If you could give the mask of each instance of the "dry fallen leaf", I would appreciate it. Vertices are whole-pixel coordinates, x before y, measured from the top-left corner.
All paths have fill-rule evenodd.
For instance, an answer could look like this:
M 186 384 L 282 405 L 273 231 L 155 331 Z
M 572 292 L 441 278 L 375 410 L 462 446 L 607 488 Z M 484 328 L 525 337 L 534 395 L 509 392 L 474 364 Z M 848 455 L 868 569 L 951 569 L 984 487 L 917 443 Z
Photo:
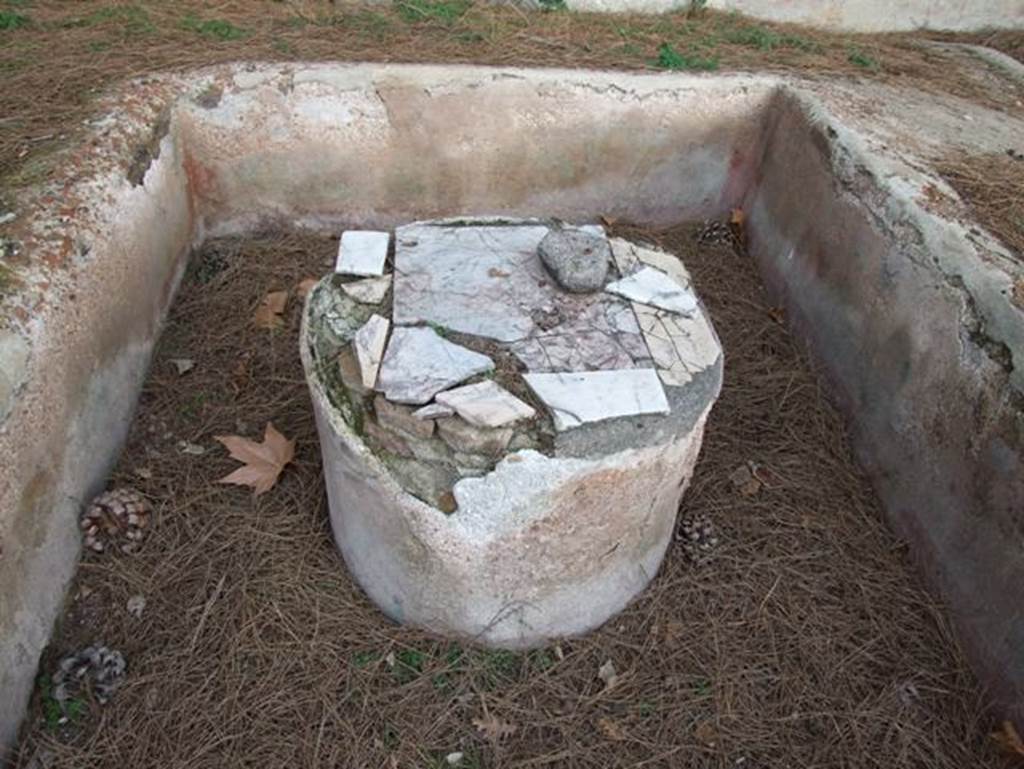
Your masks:
M 318 279 L 310 277 L 307 277 L 298 283 L 295 288 L 296 295 L 300 298 L 305 298 L 316 284 L 318 283 Z
M 269 490 L 276 482 L 282 470 L 294 457 L 294 441 L 287 439 L 268 422 L 265 429 L 264 441 L 260 444 L 250 439 L 238 436 L 214 436 L 215 439 L 226 447 L 233 458 L 246 464 L 218 481 L 224 483 L 251 486 L 257 496 Z
M 618 741 L 626 739 L 626 734 L 624 729 L 616 722 L 612 719 L 607 717 L 603 717 L 598 720 L 597 724 L 601 732 L 610 739 Z
M 785 311 L 783 307 L 774 307 L 769 308 L 768 313 L 772 320 L 781 325 L 785 325 Z
M 175 368 L 179 376 L 183 375 L 194 368 L 194 360 L 187 358 L 174 358 L 169 361 Z
M 1007 720 L 1002 722 L 1001 727 L 991 735 L 1002 751 L 1012 756 L 1016 757 L 1019 761 L 1024 761 L 1024 741 L 1011 721 Z
M 605 684 L 605 689 L 612 689 L 617 683 L 619 678 L 613 663 L 609 660 L 599 667 L 598 676 Z
M 729 479 L 735 488 L 738 489 L 743 496 L 755 496 L 760 490 L 763 484 L 756 475 L 756 471 L 750 462 L 740 466 L 730 474 Z
M 484 736 L 491 740 L 496 742 L 503 738 L 514 734 L 516 730 L 516 726 L 504 721 L 493 715 L 485 713 L 482 718 L 474 718 L 472 722 L 479 732 Z
M 736 208 L 731 211 L 730 220 L 731 224 L 741 227 L 745 224 L 745 212 L 740 208 Z
M 708 721 L 703 721 L 694 729 L 694 735 L 697 740 L 706 746 L 713 747 L 717 740 L 717 735 L 713 725 Z
M 274 291 L 266 294 L 253 314 L 253 321 L 257 327 L 268 329 L 278 329 L 284 324 L 281 315 L 284 311 L 287 302 L 288 292 L 284 291 Z

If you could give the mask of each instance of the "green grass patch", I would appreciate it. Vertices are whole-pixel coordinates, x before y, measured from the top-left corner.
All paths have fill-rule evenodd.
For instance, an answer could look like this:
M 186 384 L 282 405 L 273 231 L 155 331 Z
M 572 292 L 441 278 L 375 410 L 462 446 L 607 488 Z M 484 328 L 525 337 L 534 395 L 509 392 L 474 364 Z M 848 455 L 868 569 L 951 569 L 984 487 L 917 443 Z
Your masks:
M 401 18 L 406 22 L 413 23 L 428 21 L 438 22 L 446 26 L 453 25 L 467 12 L 471 5 L 471 0 L 398 0 L 394 6 Z
M 653 65 L 661 69 L 679 71 L 716 71 L 720 63 L 717 56 L 707 56 L 690 53 L 681 53 L 668 43 L 662 43 L 658 50 L 658 56 Z
M 788 48 L 806 51 L 814 50 L 816 46 L 814 42 L 808 39 L 793 35 L 783 35 L 773 30 L 759 26 L 752 26 L 748 27 L 739 27 L 726 30 L 721 37 L 730 43 L 756 48 L 762 51 L 769 51 L 779 48 Z
M 848 61 L 866 70 L 873 71 L 878 71 L 880 68 L 880 63 L 873 57 L 858 48 L 850 48 L 848 55 Z
M 409 683 L 420 676 L 428 657 L 425 653 L 414 649 L 401 649 L 395 655 L 395 662 L 392 672 L 393 677 L 400 683 Z
M 218 19 L 201 20 L 193 14 L 189 14 L 181 22 L 181 28 L 195 32 L 205 37 L 222 41 L 238 40 L 246 36 L 248 32 L 226 20 Z
M 342 22 L 368 35 L 380 39 L 386 36 L 393 26 L 393 22 L 386 15 L 370 10 L 361 10 L 343 18 Z
M 109 24 L 120 24 L 126 33 L 137 34 L 148 34 L 156 31 L 147 11 L 143 8 L 138 6 L 112 6 L 99 9 L 85 16 L 67 19 L 61 22 L 60 26 L 64 28 L 84 28 Z
M 29 17 L 23 14 L 14 11 L 4 10 L 0 10 L 0 30 L 14 30 L 29 25 L 31 21 Z

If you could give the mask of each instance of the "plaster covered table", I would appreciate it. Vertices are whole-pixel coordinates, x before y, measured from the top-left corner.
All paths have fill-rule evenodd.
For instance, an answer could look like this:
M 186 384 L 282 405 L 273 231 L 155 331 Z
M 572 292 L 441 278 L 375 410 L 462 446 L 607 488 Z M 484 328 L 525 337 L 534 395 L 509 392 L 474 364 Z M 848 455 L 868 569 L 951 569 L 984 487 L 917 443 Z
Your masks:
M 344 243 L 359 243 L 360 273 L 328 275 L 309 293 L 300 341 L 319 431 L 334 536 L 352 574 L 376 603 L 395 620 L 501 647 L 523 648 L 594 628 L 627 604 L 655 575 L 672 535 L 677 512 L 700 450 L 705 421 L 722 385 L 722 349 L 683 265 L 674 255 L 605 236 L 601 229 L 537 220 L 470 219 L 414 223 L 394 231 L 392 271 L 385 266 L 388 238 L 343 237 L 338 269 L 347 263 Z M 366 276 L 366 264 L 380 265 L 375 274 Z M 366 254 L 368 241 L 383 252 Z

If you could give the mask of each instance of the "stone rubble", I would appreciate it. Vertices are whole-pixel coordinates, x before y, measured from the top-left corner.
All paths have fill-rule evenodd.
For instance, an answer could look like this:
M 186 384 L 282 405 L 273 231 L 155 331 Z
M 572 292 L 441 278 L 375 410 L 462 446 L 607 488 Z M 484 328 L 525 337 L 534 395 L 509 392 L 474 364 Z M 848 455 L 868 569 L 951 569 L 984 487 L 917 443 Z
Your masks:
M 468 385 L 440 393 L 436 397 L 437 403 L 449 407 L 470 424 L 479 427 L 495 428 L 533 417 L 535 413 L 534 409 L 494 382 L 488 380 L 479 383 Z
M 346 231 L 341 236 L 335 272 L 343 275 L 376 276 L 383 275 L 390 239 L 390 233 L 375 231 Z
M 453 416 L 455 412 L 452 408 L 435 402 L 422 407 L 414 412 L 413 416 L 418 419 L 436 419 L 444 417 Z

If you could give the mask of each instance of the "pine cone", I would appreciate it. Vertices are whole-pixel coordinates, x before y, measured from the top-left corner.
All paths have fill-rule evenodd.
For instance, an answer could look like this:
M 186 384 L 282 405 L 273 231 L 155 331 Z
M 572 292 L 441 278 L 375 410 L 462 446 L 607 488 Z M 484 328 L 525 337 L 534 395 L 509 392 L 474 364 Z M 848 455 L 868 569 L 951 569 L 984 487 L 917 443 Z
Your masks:
M 680 527 L 677 537 L 682 543 L 682 548 L 686 557 L 697 566 L 702 565 L 710 561 L 719 542 L 715 526 L 709 517 L 703 514 L 692 514 L 683 517 L 680 522 Z
M 106 704 L 124 681 L 126 672 L 126 663 L 121 653 L 101 645 L 90 646 L 62 658 L 55 673 L 51 677 L 54 697 L 66 718 L 68 701 L 80 697 L 85 691 L 91 691 L 100 704 Z
M 103 552 L 112 547 L 117 547 L 126 554 L 136 550 L 144 537 L 145 530 L 149 523 L 151 507 L 147 500 L 137 491 L 128 487 L 122 487 L 105 492 L 94 499 L 82 517 L 80 525 L 83 531 L 84 546 L 96 552 Z

